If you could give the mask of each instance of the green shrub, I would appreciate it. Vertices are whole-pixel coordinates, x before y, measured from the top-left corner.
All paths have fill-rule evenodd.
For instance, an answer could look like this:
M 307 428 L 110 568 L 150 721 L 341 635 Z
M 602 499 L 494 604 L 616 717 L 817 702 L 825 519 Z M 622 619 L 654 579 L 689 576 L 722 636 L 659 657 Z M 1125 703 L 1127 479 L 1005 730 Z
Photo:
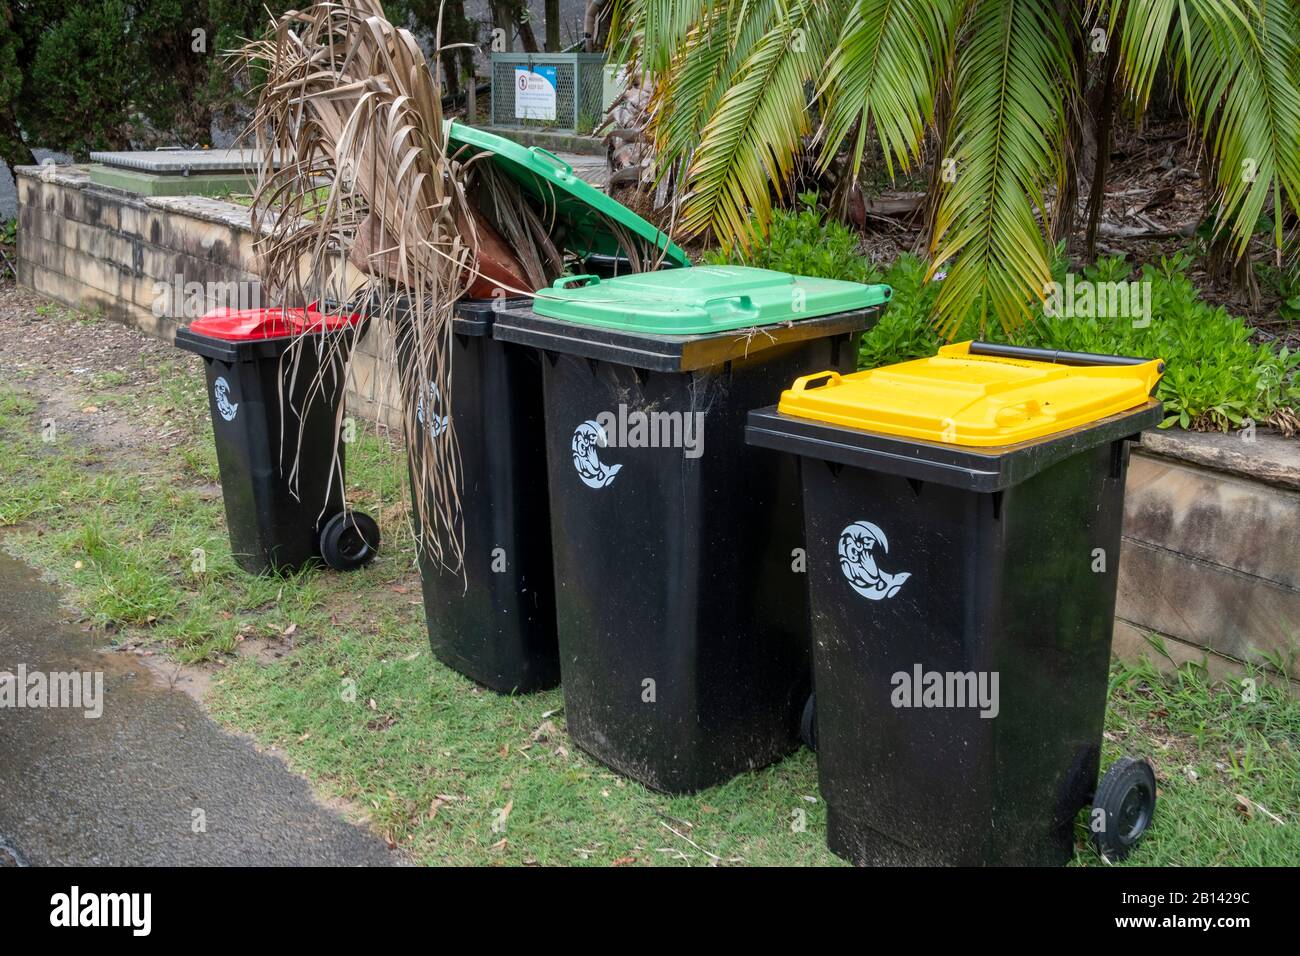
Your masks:
M 880 279 L 893 289 L 891 301 L 876 325 L 862 336 L 859 354 L 859 368 L 867 369 L 933 354 L 943 342 L 931 321 L 933 303 L 938 291 L 938 283 L 925 281 L 927 266 L 918 256 L 907 253 L 899 257 Z
M 704 261 L 709 264 L 740 264 L 801 275 L 870 283 L 882 281 L 879 272 L 868 259 L 858 253 L 859 237 L 855 232 L 836 220 L 826 219 L 818 209 L 816 193 L 806 193 L 799 196 L 800 211 L 774 210 L 771 228 L 766 236 L 755 240 L 747 252 L 736 245 L 729 254 L 713 249 L 705 254 Z

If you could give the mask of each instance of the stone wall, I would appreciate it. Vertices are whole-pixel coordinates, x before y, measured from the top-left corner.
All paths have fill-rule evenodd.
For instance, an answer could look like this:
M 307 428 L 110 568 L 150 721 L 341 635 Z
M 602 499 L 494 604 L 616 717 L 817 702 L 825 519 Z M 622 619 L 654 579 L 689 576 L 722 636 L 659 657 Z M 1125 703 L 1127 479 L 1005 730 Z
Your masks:
M 91 183 L 84 166 L 19 167 L 18 281 L 65 305 L 109 317 L 166 340 L 172 340 L 178 327 L 206 308 L 235 303 L 222 295 L 231 287 L 255 291 L 260 287 L 253 269 L 253 235 L 248 208 L 235 203 L 195 196 L 145 197 Z M 393 376 L 382 374 L 389 367 L 391 347 L 374 328 L 358 346 L 348 404 L 359 416 L 392 423 L 397 421 Z M 187 312 L 181 311 L 193 305 L 177 282 L 198 284 L 206 304 Z
M 1287 669 L 1291 681 L 1300 681 L 1300 490 L 1300 440 L 1263 433 L 1204 434 L 1154 431 L 1146 433 L 1130 464 L 1115 638 L 1117 650 L 1132 655 L 1144 650 L 1167 665 L 1200 659 L 1208 651 L 1209 670 L 1217 676 L 1241 672 L 1240 662 L 1274 660 Z M 1168 656 L 1154 649 L 1152 637 Z
M 1131 656 L 1146 654 L 1165 666 L 1204 658 L 1217 677 L 1240 672 L 1242 663 L 1275 654 L 1299 682 L 1300 607 L 1300 441 L 1264 435 L 1248 446 L 1239 437 L 1149 432 L 1133 455 L 1130 473 L 1115 636 L 1117 652 Z M 181 322 L 154 309 L 158 286 L 181 274 L 189 281 L 252 281 L 252 231 L 247 209 L 232 203 L 195 197 L 145 198 L 90 184 L 84 171 L 73 167 L 20 168 L 19 272 L 22 283 L 71 307 L 98 311 L 168 340 Z M 391 395 L 391 345 L 371 331 L 355 359 L 351 408 L 366 417 L 397 422 Z

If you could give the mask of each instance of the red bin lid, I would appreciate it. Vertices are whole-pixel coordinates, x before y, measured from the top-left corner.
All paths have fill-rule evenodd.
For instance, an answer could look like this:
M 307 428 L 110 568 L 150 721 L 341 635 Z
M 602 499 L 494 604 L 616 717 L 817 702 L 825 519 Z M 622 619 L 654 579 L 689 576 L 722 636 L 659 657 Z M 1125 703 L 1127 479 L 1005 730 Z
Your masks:
M 271 308 L 245 309 L 241 310 L 225 308 L 213 310 L 191 323 L 190 332 L 228 341 L 247 341 L 287 337 L 306 332 L 329 332 L 355 325 L 365 317 L 359 313 L 349 314 L 328 314 L 320 312 L 314 303 L 305 309 Z

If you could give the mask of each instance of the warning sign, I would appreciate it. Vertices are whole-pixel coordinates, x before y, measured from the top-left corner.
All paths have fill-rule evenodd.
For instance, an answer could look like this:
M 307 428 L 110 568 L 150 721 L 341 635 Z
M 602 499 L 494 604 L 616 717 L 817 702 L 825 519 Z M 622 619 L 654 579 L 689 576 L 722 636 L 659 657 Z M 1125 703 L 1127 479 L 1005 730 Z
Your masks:
M 514 71 L 516 100 L 515 101 L 515 117 L 521 119 L 556 120 L 557 66 L 535 66 L 531 67 L 517 66 Z

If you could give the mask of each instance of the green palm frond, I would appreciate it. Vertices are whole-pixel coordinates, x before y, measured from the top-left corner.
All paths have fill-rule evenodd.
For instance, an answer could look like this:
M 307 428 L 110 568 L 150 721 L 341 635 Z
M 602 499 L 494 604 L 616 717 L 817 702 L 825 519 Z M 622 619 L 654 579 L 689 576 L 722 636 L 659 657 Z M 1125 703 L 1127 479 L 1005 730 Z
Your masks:
M 1231 230 L 1238 255 L 1243 255 L 1257 223 L 1270 202 L 1276 246 L 1281 247 L 1283 236 L 1283 202 L 1300 211 L 1300 50 L 1300 21 L 1290 0 L 1268 0 L 1243 6 L 1241 19 L 1223 17 L 1214 2 L 1189 0 L 1183 28 L 1188 43 L 1174 52 L 1179 75 L 1186 76 L 1186 96 L 1196 122 L 1210 137 L 1220 209 L 1219 220 Z
M 1141 111 L 1149 100 L 1156 75 L 1166 59 L 1166 47 L 1179 22 L 1178 15 L 1184 0 L 1111 0 L 1109 20 L 1111 24 L 1122 23 L 1119 39 L 1121 46 L 1120 54 L 1127 90 Z
M 760 35 L 728 81 L 726 89 L 701 132 L 688 173 L 689 191 L 683 209 L 682 227 L 689 235 L 711 227 L 725 244 L 737 241 L 746 245 L 753 228 L 765 229 L 770 218 L 772 190 L 780 197 L 802 147 L 802 138 L 811 131 L 811 118 L 806 87 L 823 68 L 829 43 L 829 11 L 823 0 L 780 0 L 773 4 L 768 29 Z M 738 10 L 737 25 L 744 22 L 746 10 Z
M 613 39 L 612 58 L 617 62 L 623 62 L 635 57 L 643 69 L 657 72 L 666 68 L 673 59 L 690 33 L 721 0 L 616 0 L 611 20 L 610 35 Z
M 825 138 L 820 159 L 824 165 L 836 155 L 846 137 L 856 126 L 857 136 L 852 152 L 853 175 L 859 170 L 868 129 L 873 122 L 891 177 L 895 161 L 906 170 L 918 156 L 926 125 L 933 122 L 936 89 L 942 77 L 959 4 L 953 0 L 855 0 L 831 54 L 821 85 L 826 94 Z
M 704 127 L 713 114 L 730 84 L 736 69 L 770 27 L 776 0 L 763 0 L 762 9 L 754 9 L 755 4 L 718 5 L 707 14 L 685 40 L 656 92 L 652 130 L 661 171 L 673 168 L 679 160 L 688 159 L 698 144 Z M 740 7 L 745 8 L 745 19 L 737 24 L 736 15 Z
M 986 327 L 990 313 L 1006 328 L 1028 319 L 1030 301 L 1041 298 L 1051 277 L 1049 250 L 1036 210 L 1042 214 L 1044 186 L 1060 178 L 1067 103 L 1074 94 L 1069 46 L 1056 8 L 1045 0 L 981 0 L 958 42 L 953 107 L 947 153 L 939 162 L 951 161 L 952 182 L 945 182 L 935 222 L 932 270 L 950 264 L 935 304 L 943 331 L 951 336 L 973 311 L 980 328 Z

